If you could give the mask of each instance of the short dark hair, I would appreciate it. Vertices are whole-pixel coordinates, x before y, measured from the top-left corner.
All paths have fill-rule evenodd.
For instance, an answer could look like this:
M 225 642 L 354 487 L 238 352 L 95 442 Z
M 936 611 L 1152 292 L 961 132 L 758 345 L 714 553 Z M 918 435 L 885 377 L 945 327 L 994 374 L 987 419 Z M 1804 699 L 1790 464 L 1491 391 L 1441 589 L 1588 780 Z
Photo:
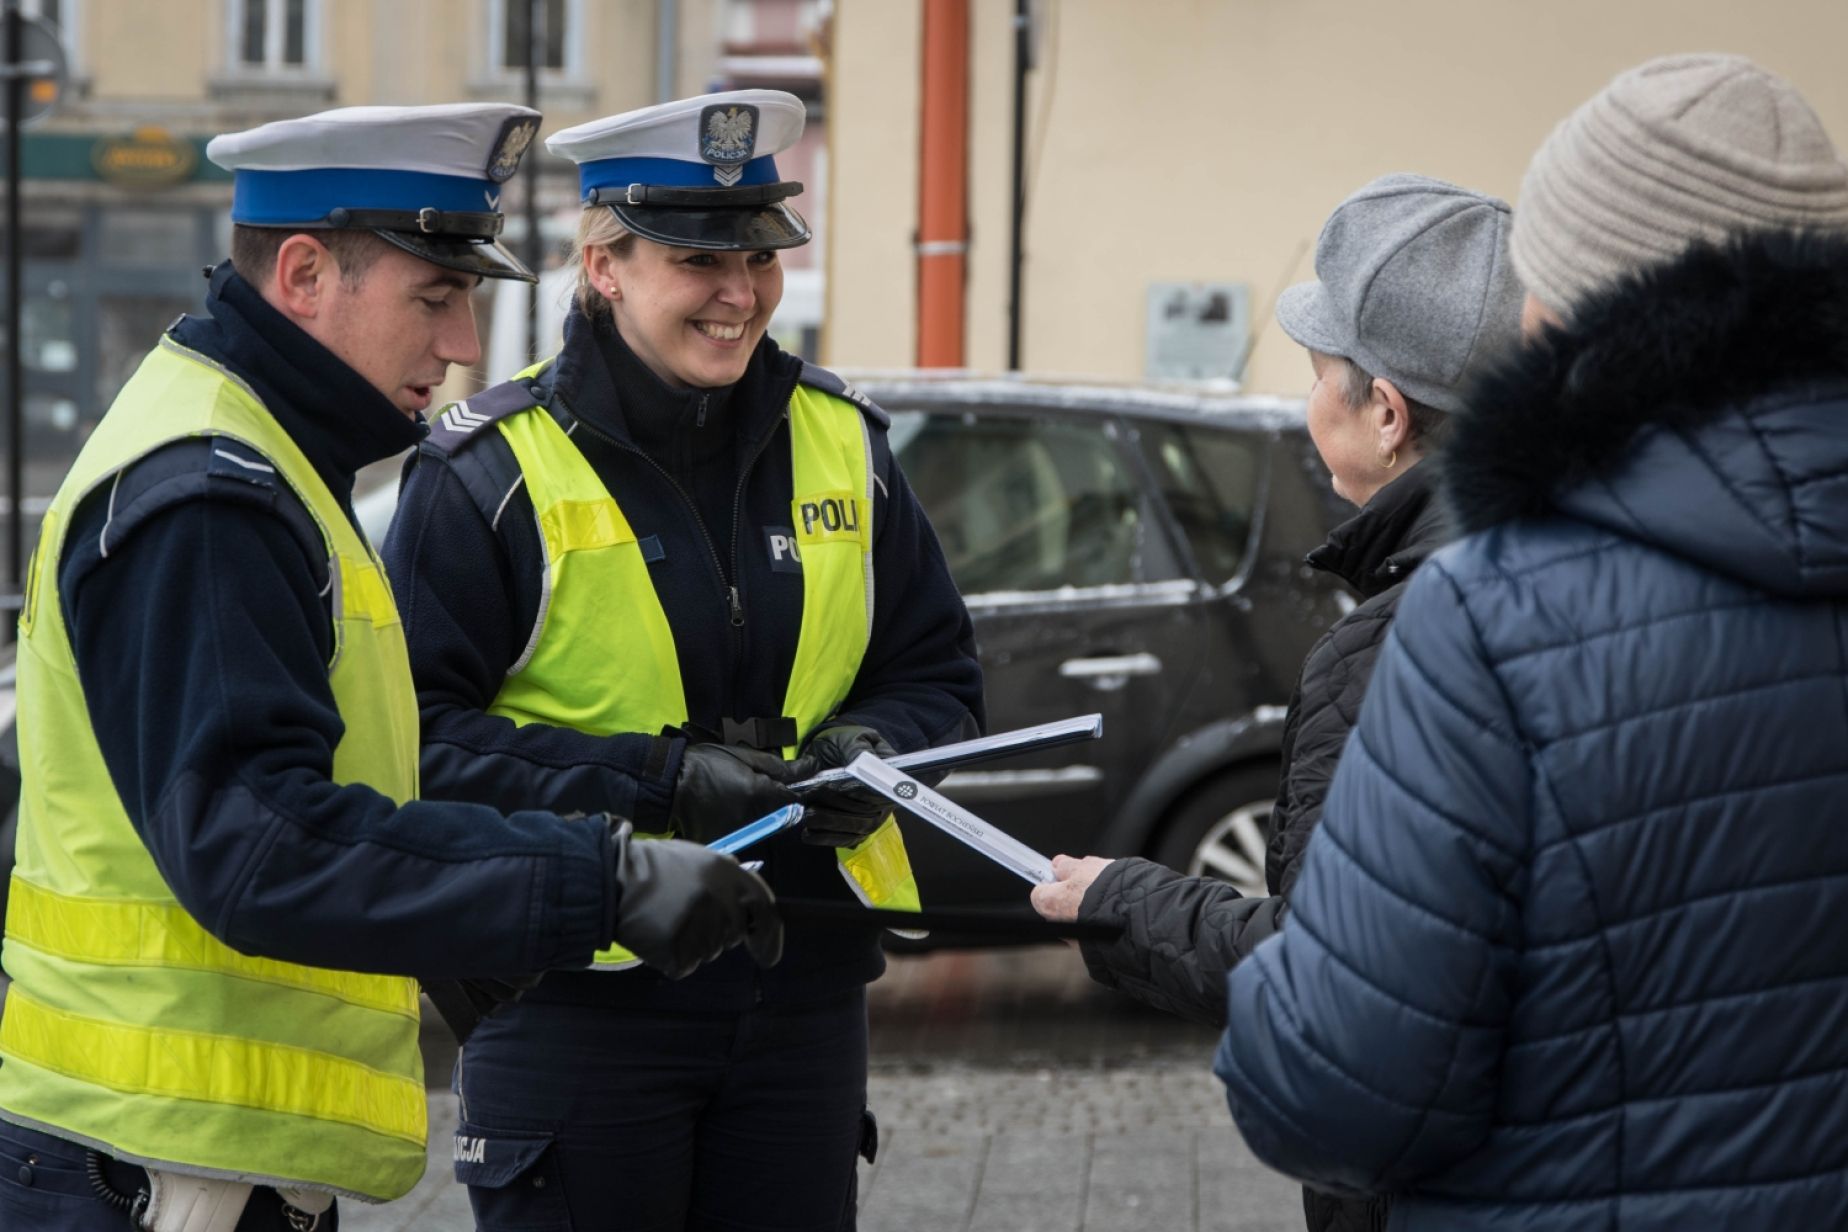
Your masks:
M 273 273 L 280 248 L 292 235 L 309 234 L 323 244 L 334 258 L 341 272 L 342 280 L 350 286 L 359 284 L 387 246 L 386 242 L 368 231 L 340 230 L 298 231 L 283 227 L 262 227 L 234 224 L 231 243 L 231 259 L 234 270 L 258 288 L 267 285 Z
M 1409 441 L 1425 448 L 1440 443 L 1449 425 L 1449 415 L 1405 395 L 1409 421 Z M 1336 360 L 1342 367 L 1342 394 L 1344 402 L 1352 409 L 1359 410 L 1371 400 L 1371 387 L 1375 377 L 1349 358 L 1337 356 Z

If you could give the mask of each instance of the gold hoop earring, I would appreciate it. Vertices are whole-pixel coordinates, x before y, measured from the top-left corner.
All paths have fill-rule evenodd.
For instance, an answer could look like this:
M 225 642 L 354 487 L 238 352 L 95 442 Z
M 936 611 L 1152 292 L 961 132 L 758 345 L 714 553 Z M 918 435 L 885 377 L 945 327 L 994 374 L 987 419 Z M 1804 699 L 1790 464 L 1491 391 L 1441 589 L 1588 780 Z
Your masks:
M 1396 466 L 1397 456 L 1397 452 L 1394 448 L 1389 458 L 1382 460 L 1382 465 L 1383 469 L 1391 470 Z

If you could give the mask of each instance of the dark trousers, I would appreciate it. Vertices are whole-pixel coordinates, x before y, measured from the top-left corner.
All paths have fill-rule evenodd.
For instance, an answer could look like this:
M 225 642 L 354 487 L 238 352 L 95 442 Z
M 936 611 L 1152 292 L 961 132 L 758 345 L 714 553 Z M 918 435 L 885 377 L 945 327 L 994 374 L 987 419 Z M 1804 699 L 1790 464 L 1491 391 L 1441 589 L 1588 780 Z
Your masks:
M 104 1197 L 92 1179 L 86 1147 L 0 1119 L 0 1231 L 15 1232 L 130 1232 L 133 1226 L 128 1210 Z M 280 1198 L 273 1189 L 256 1188 L 237 1226 L 237 1232 L 290 1232 Z M 147 1184 L 143 1168 L 98 1154 L 95 1164 L 104 1186 L 130 1200 Z M 338 1220 L 338 1204 L 321 1216 L 315 1232 L 335 1232 Z
M 480 1232 L 521 1230 L 657 1232 L 835 1232 L 854 1229 L 855 1163 L 864 1136 L 867 1045 L 865 993 L 862 988 L 823 1002 L 722 1014 L 660 1013 L 524 1001 L 481 1024 L 456 1066 L 463 1113 L 454 1148 L 456 1178 L 467 1185 Z

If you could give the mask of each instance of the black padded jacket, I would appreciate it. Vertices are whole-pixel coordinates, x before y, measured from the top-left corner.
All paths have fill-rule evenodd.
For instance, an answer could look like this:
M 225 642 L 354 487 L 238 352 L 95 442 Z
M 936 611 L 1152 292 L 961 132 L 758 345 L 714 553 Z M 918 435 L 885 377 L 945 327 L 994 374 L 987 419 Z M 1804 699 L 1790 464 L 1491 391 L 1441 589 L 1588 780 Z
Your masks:
M 1226 1025 L 1225 977 L 1230 970 L 1281 928 L 1291 887 L 1349 732 L 1358 720 L 1362 699 L 1401 596 L 1414 569 L 1449 537 L 1428 468 L 1418 464 L 1379 492 L 1306 559 L 1309 566 L 1339 576 L 1364 600 L 1328 630 L 1307 655 L 1285 718 L 1280 792 L 1272 816 L 1266 869 L 1269 897 L 1244 897 L 1224 881 L 1186 875 L 1142 858 L 1112 860 L 1084 895 L 1079 919 L 1121 925 L 1123 932 L 1114 942 L 1083 942 L 1082 953 L 1093 979 L 1157 1008 L 1221 1028 Z M 1384 1201 L 1334 1197 L 1305 1189 L 1305 1210 L 1311 1232 L 1354 1232 L 1386 1226 Z

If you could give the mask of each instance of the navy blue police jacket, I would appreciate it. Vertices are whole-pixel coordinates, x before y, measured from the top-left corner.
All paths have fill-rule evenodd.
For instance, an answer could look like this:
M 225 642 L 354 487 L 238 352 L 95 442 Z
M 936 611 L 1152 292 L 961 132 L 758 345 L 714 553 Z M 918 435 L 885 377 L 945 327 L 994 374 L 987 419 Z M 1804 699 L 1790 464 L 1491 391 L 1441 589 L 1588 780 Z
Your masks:
M 534 811 L 507 817 L 479 804 L 395 802 L 368 787 L 333 782 L 333 752 L 344 731 L 327 678 L 333 644 L 325 542 L 299 498 L 245 446 L 220 437 L 173 443 L 142 457 L 80 503 L 72 518 L 59 571 L 60 599 L 100 751 L 132 824 L 181 904 L 213 935 L 239 951 L 322 967 L 426 976 L 520 973 L 583 963 L 610 937 L 616 902 L 605 892 L 608 828 Z M 250 385 L 348 511 L 356 469 L 414 446 L 425 431 L 337 358 L 267 304 L 227 263 L 212 272 L 206 316 L 182 318 L 171 336 Z
M 1283 931 L 1233 970 L 1219 1064 L 1236 1121 L 1260 1158 L 1321 1185 L 1394 1193 L 1390 1227 L 1428 1231 L 1842 1227 L 1848 1201 L 1848 642 L 1848 241 L 1768 235 L 1693 251 L 1601 293 L 1473 393 L 1444 456 L 1447 491 L 1467 538 L 1432 557 L 1412 578 L 1307 852 Z
M 643 543 L 656 593 L 672 630 L 690 722 L 717 733 L 726 721 L 780 716 L 801 621 L 802 576 L 788 549 L 792 476 L 786 407 L 805 366 L 764 338 L 737 384 L 713 390 L 672 390 L 635 357 L 607 321 L 595 322 L 573 309 L 557 360 L 528 383 L 529 398 L 576 422 L 572 437 Z M 458 433 L 439 428 L 411 459 L 383 554 L 406 623 L 423 720 L 422 789 L 431 797 L 628 815 L 642 831 L 664 831 L 685 738 L 653 732 L 599 736 L 542 724 L 519 725 L 486 711 L 531 638 L 544 598 L 545 560 L 532 504 L 506 437 L 489 422 Z M 972 736 L 983 722 L 981 674 L 968 615 L 927 519 L 889 450 L 883 413 L 868 406 L 874 476 L 874 611 L 870 643 L 848 697 L 830 721 L 865 725 L 903 752 Z M 765 973 L 736 953 L 677 983 L 644 972 L 553 974 L 527 999 L 720 1009 L 827 995 L 877 977 L 884 967 L 876 930 L 791 927 L 781 964 Z M 833 849 L 806 844 L 793 831 L 752 850 L 778 894 L 848 899 Z M 742 621 L 733 622 L 732 587 Z

